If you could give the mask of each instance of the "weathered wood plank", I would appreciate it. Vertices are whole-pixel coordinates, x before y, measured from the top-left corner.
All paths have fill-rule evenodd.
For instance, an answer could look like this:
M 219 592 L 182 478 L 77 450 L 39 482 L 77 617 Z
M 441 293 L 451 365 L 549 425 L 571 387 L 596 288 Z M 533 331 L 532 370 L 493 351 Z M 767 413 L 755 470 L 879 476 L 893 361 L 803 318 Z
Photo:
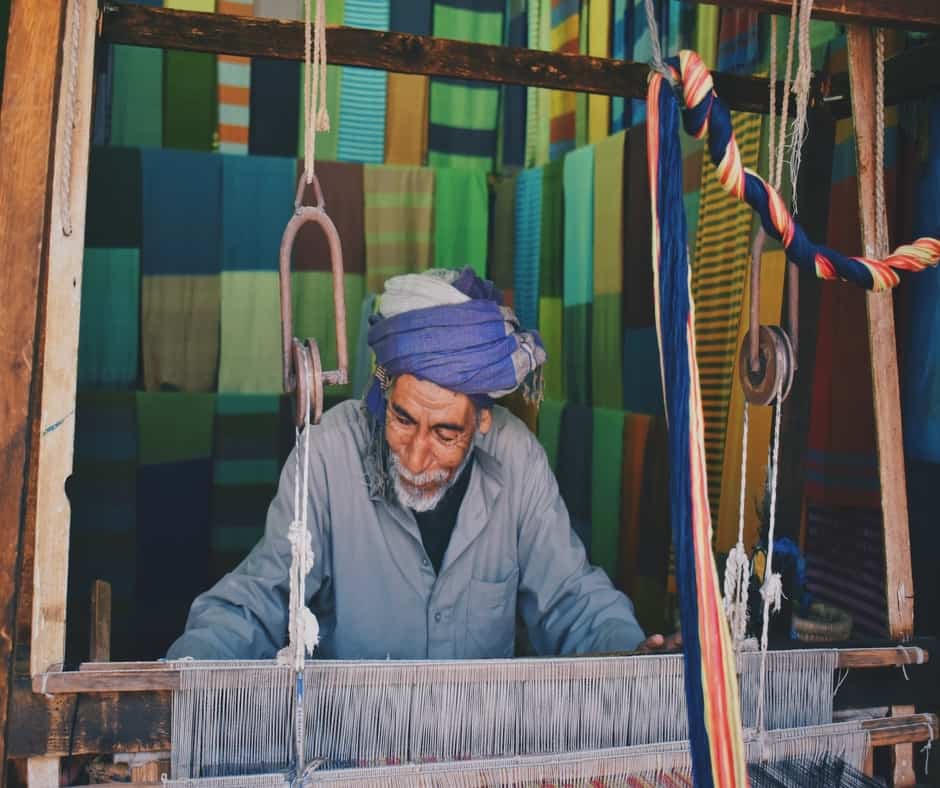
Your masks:
M 2 110 L 0 114 L 0 261 L 0 298 L 4 304 L 0 312 L 0 382 L 0 544 L 4 545 L 0 555 L 0 731 L 6 731 L 13 668 L 17 597 L 19 591 L 26 503 L 35 490 L 35 453 L 39 422 L 36 418 L 41 390 L 39 377 L 33 374 L 41 365 L 41 343 L 37 341 L 42 267 L 46 250 L 47 186 L 50 180 L 61 42 L 65 17 L 62 0 L 20 0 L 12 6 L 5 70 Z M 0 784 L 5 784 L 6 737 L 0 738 Z
M 111 626 L 111 587 L 109 582 L 98 579 L 93 584 L 91 593 L 90 616 L 90 635 L 89 658 L 94 662 L 108 662 L 110 658 Z
M 366 67 L 395 72 L 438 76 L 640 98 L 645 98 L 649 71 L 647 64 L 576 55 L 487 45 L 392 32 L 329 26 L 326 33 L 329 63 Z M 115 43 L 302 61 L 304 54 L 303 24 L 298 22 L 153 8 L 129 3 L 105 5 L 102 38 Z M 715 73 L 714 80 L 719 94 L 730 108 L 765 113 L 770 105 L 767 80 L 739 75 Z
M 940 7 L 935 0 L 814 0 L 812 14 L 814 18 L 831 20 L 847 24 L 902 28 L 908 30 L 940 30 Z M 791 15 L 792 0 L 691 0 L 695 2 L 729 8 L 749 8 L 765 13 Z

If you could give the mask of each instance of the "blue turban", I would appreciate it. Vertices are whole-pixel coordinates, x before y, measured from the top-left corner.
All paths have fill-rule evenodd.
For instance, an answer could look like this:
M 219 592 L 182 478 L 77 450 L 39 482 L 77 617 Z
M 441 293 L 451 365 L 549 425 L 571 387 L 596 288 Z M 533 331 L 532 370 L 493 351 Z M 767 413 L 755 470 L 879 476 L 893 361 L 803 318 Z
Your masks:
M 481 279 L 468 267 L 459 272 L 438 270 L 394 277 L 386 282 L 378 313 L 372 317 L 368 341 L 376 356 L 377 369 L 366 397 L 368 409 L 381 422 L 385 415 L 385 391 L 389 382 L 400 375 L 409 374 L 455 392 L 466 394 L 480 406 L 489 407 L 495 399 L 522 387 L 527 398 L 539 399 L 541 395 L 541 367 L 547 357 L 537 330 L 523 331 L 511 308 L 502 305 L 502 294 L 489 281 Z

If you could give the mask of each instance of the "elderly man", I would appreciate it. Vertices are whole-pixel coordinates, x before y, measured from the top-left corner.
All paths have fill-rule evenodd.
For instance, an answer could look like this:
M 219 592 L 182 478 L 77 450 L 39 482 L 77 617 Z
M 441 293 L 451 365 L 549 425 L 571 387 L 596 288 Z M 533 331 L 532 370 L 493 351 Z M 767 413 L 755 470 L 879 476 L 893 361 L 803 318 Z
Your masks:
M 536 394 L 545 354 L 537 333 L 523 331 L 492 285 L 465 269 L 396 277 L 389 280 L 368 336 L 379 366 L 364 402 L 348 401 L 330 410 L 311 431 L 308 510 L 315 562 L 306 584 L 306 600 L 320 622 L 320 657 L 347 659 L 435 659 L 508 657 L 514 654 L 517 610 L 525 621 L 531 643 L 540 654 L 567 654 L 663 647 L 661 635 L 645 640 L 628 599 L 613 587 L 604 572 L 588 564 L 583 546 L 574 532 L 544 451 L 522 423 L 492 400 L 521 387 Z M 286 640 L 290 550 L 287 534 L 292 517 L 295 460 L 286 462 L 277 494 L 268 512 L 265 535 L 240 566 L 193 602 L 185 633 L 170 647 L 169 658 L 271 658 Z

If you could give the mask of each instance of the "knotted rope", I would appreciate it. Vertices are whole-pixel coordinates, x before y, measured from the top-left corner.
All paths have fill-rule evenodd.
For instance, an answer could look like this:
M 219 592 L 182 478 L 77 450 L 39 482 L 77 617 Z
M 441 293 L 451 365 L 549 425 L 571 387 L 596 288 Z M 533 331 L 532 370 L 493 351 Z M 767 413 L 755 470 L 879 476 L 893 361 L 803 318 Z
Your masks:
M 824 280 L 843 280 L 878 292 L 898 285 L 901 271 L 916 272 L 936 265 L 940 257 L 940 239 L 923 237 L 899 248 L 881 260 L 869 256 L 849 257 L 825 246 L 812 243 L 802 228 L 793 218 L 779 194 L 757 174 L 744 167 L 734 136 L 729 111 L 715 92 L 711 75 L 696 52 L 684 49 L 668 62 L 674 78 L 681 82 L 686 108 L 683 113 L 683 124 L 686 132 L 699 139 L 708 132 L 709 156 L 716 167 L 719 183 L 728 193 L 746 202 L 759 214 L 762 226 L 769 235 L 782 243 L 789 259 Z

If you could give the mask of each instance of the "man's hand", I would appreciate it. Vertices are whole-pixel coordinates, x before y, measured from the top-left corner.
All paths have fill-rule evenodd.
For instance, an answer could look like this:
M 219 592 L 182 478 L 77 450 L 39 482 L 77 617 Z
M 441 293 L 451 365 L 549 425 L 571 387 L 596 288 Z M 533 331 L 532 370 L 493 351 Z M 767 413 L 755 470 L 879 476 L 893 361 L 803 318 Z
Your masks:
M 675 633 L 665 637 L 660 634 L 654 634 L 647 638 L 637 649 L 637 653 L 642 653 L 666 651 L 673 651 L 681 649 L 682 643 L 681 633 Z

